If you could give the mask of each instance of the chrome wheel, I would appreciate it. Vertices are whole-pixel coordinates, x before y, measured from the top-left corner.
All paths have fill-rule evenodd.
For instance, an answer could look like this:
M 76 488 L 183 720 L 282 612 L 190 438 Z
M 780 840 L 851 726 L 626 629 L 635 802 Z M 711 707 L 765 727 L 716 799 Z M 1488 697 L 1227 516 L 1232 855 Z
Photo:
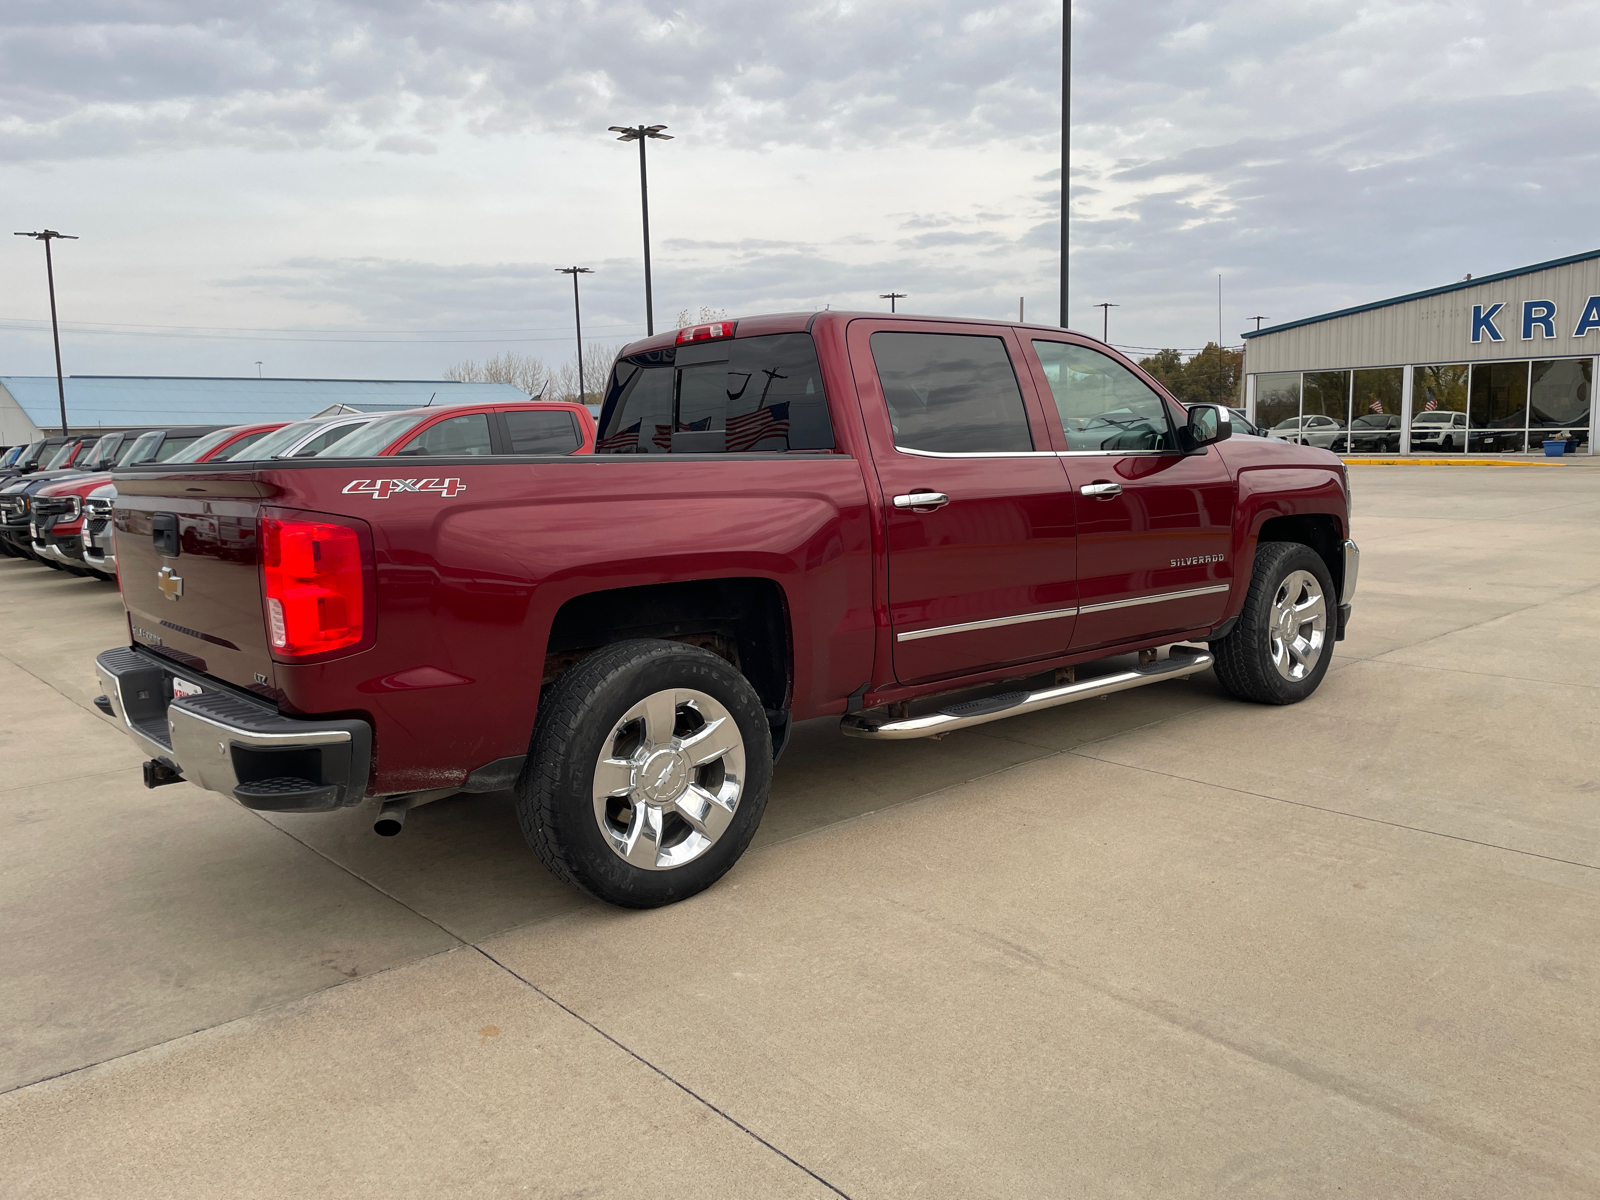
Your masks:
M 592 784 L 594 817 L 605 840 L 615 854 L 638 869 L 667 871 L 696 860 L 714 845 L 728 827 L 739 804 L 745 781 L 745 751 L 738 725 L 727 709 L 711 696 L 697 690 L 675 689 L 656 692 L 629 708 L 615 724 L 602 745 Z
M 1291 682 L 1303 681 L 1316 667 L 1326 644 L 1328 616 L 1327 603 L 1320 582 L 1308 571 L 1298 570 L 1289 574 L 1279 585 L 1274 595 L 1268 636 L 1271 658 L 1279 674 Z

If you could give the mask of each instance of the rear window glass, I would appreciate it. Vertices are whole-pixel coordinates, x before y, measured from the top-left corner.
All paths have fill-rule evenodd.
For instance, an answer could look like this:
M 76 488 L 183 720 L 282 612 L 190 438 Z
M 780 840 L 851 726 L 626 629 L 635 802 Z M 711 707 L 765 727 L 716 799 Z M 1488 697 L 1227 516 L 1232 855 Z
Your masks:
M 451 417 L 433 424 L 409 440 L 396 452 L 398 456 L 437 456 L 488 455 L 493 453 L 488 414 L 480 412 Z
M 1031 452 L 1033 444 L 1021 391 L 1003 339 L 990 336 L 884 332 L 871 335 L 871 350 L 888 407 L 897 447 L 945 453 Z
M 727 359 L 677 364 L 673 355 L 658 351 L 619 361 L 614 371 L 596 453 L 734 453 L 832 449 L 835 444 L 814 343 L 809 334 L 797 333 L 737 339 L 725 343 Z M 695 347 L 697 357 L 714 353 L 722 347 Z
M 510 452 L 516 454 L 568 454 L 580 448 L 582 441 L 574 415 L 565 410 L 517 410 L 504 413 L 510 440 Z

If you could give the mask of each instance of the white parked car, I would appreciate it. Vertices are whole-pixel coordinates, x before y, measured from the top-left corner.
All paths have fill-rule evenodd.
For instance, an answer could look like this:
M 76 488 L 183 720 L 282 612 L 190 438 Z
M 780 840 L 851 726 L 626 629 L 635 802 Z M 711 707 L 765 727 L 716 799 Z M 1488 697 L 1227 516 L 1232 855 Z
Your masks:
M 1416 412 L 1412 416 L 1410 446 L 1413 451 L 1423 448 L 1435 448 L 1449 451 L 1465 449 L 1467 444 L 1466 434 L 1467 420 L 1466 413 L 1442 410 Z
M 1310 415 L 1287 419 L 1268 430 L 1268 436 L 1275 439 L 1305 445 L 1330 448 L 1336 438 L 1341 435 L 1344 429 L 1343 423 L 1333 418 L 1321 415 Z

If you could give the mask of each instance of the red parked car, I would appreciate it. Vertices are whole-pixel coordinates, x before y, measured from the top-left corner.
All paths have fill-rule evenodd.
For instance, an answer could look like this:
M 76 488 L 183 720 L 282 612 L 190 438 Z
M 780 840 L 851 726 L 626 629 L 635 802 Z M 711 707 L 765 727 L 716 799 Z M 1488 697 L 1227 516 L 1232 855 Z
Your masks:
M 380 832 L 397 832 L 408 808 L 443 795 L 513 789 L 531 848 L 557 876 L 613 903 L 647 908 L 694 894 L 727 872 L 753 837 L 790 723 L 833 714 L 854 738 L 915 739 L 1212 669 L 1230 693 L 1266 704 L 1294 704 L 1315 692 L 1349 620 L 1358 567 L 1344 463 L 1324 449 L 1231 435 L 1226 408 L 1180 405 L 1133 363 L 1101 342 L 1057 327 L 828 311 L 719 321 L 632 343 L 615 362 L 593 453 L 522 453 L 506 425 L 452 409 L 388 436 L 372 427 L 311 460 L 119 469 L 114 521 L 132 642 L 99 655 L 100 706 L 143 751 L 149 786 L 187 780 L 258 809 L 318 813 L 374 800 Z

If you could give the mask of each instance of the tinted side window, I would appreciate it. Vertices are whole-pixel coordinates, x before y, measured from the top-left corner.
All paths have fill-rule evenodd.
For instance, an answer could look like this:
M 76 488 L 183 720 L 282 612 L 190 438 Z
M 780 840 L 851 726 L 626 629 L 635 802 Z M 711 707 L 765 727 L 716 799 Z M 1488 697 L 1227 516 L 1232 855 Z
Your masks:
M 599 431 L 595 453 L 666 453 L 671 447 L 675 371 L 670 358 L 656 353 L 633 360 L 619 360 L 614 370 L 606 411 L 609 415 Z
M 871 335 L 871 352 L 879 374 L 898 447 L 948 453 L 1025 452 L 1034 449 L 1023 399 L 1003 338 L 987 336 L 883 332 Z
M 1175 442 L 1161 398 L 1126 367 L 1098 351 L 1068 343 L 1035 340 L 1033 344 L 1051 388 L 1070 450 L 1102 451 L 1175 450 Z
M 487 455 L 492 453 L 488 415 L 483 413 L 473 413 L 449 418 L 432 425 L 411 439 L 396 453 L 400 456 L 422 456 Z
M 568 454 L 578 449 L 583 442 L 572 413 L 563 410 L 535 411 L 513 411 L 504 413 L 510 437 L 510 452 L 516 454 Z

